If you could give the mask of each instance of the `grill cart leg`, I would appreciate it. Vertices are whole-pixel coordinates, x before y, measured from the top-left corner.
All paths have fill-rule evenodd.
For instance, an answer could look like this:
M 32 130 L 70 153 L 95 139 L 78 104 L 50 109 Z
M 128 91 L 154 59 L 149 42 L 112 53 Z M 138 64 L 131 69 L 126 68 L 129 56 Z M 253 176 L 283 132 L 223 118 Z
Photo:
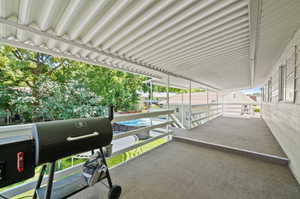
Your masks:
M 112 182 L 109 172 L 108 168 L 106 171 L 106 176 L 109 186 L 110 190 L 111 189 L 113 185 L 112 186 Z M 107 164 L 104 153 L 102 148 L 100 148 L 100 152 L 103 159 L 103 163 L 104 163 L 106 167 L 108 167 Z
M 46 164 L 44 165 L 43 166 L 40 173 L 36 186 L 34 191 L 34 195 L 33 195 L 32 199 L 36 199 L 37 195 L 36 191 L 38 190 L 36 189 L 39 189 L 41 185 L 43 179 L 46 169 L 47 164 L 46 166 Z
M 48 182 L 46 190 L 45 199 L 50 199 L 51 197 L 52 187 L 54 178 L 55 166 L 55 161 L 50 163 L 50 168 Z
M 109 186 L 109 190 L 110 188 L 108 195 L 108 199 L 119 199 L 119 198 L 121 194 L 121 190 L 122 192 L 121 186 L 117 185 L 113 185 L 112 182 L 108 168 L 106 171 L 106 176 Z M 100 148 L 100 152 L 103 159 L 103 162 L 107 168 L 106 158 L 105 160 L 105 158 L 102 148 Z

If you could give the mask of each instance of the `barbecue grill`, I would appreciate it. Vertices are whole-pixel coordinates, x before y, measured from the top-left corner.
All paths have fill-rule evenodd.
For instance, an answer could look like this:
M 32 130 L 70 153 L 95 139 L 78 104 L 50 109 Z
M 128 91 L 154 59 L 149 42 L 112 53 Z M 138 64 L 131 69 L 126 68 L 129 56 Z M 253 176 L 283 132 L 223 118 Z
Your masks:
M 35 157 L 36 163 L 34 164 L 39 165 L 45 163 L 54 161 L 71 155 L 80 153 L 92 150 L 98 148 L 106 146 L 110 144 L 112 140 L 112 128 L 109 120 L 105 118 L 102 119 L 98 118 L 90 118 L 86 119 L 76 119 L 56 121 L 39 123 L 36 124 L 34 129 L 33 134 L 36 144 Z
M 121 193 L 121 187 L 117 185 L 113 185 L 102 148 L 111 144 L 113 136 L 113 132 L 111 124 L 113 117 L 111 108 L 109 118 L 91 118 L 44 122 L 33 125 L 32 137 L 16 141 L 10 140 L 6 142 L 0 142 L 0 153 L 5 155 L 0 156 L 0 187 L 1 187 L 33 177 L 35 166 L 43 165 L 34 192 L 33 199 L 40 198 L 48 199 L 59 198 L 66 198 L 98 182 L 106 179 L 108 184 L 102 183 L 109 188 L 108 199 L 118 199 Z M 100 150 L 94 156 L 83 165 L 82 174 L 75 174 L 67 177 L 54 183 L 54 174 L 56 161 L 62 158 L 89 151 L 93 151 L 96 149 Z M 48 178 L 48 183 L 44 186 L 41 185 L 48 166 L 49 173 Z

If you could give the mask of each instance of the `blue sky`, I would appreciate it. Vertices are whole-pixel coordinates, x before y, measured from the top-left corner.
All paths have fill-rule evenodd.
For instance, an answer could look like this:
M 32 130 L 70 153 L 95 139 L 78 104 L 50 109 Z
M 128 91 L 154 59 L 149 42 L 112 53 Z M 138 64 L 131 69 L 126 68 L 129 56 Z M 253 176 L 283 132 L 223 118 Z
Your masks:
M 244 93 L 247 94 L 260 93 L 261 92 L 260 88 L 254 88 L 252 89 L 248 89 L 240 91 Z

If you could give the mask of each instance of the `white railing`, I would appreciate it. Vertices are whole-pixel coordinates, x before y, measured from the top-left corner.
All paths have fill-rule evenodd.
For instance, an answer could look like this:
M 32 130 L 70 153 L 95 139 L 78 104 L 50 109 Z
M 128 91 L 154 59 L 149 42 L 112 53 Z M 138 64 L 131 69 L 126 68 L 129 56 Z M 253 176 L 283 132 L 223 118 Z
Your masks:
M 244 116 L 255 117 L 260 116 L 260 113 L 255 110 L 260 109 L 260 105 L 255 103 L 249 104 L 234 103 L 218 104 L 211 103 L 213 104 L 206 104 L 192 105 L 191 113 L 186 111 L 182 113 L 177 113 L 180 117 L 179 119 L 174 110 L 162 110 L 131 114 L 115 114 L 115 117 L 112 123 L 145 118 L 155 118 L 159 116 L 168 116 L 168 119 L 158 124 L 147 126 L 117 134 L 112 137 L 114 141 L 131 136 L 137 135 L 141 133 L 148 132 L 155 130 L 160 134 L 145 140 L 115 151 L 111 150 L 110 157 L 114 157 L 116 155 L 121 154 L 149 143 L 164 137 L 168 137 L 172 132 L 167 128 L 166 132 L 158 129 L 171 125 L 181 128 L 194 128 L 211 120 L 220 116 Z M 25 125 L 20 125 L 0 127 L 0 138 L 6 135 L 14 136 L 21 135 L 31 135 L 32 124 L 27 124 Z M 8 197 L 9 198 L 33 189 L 37 181 L 34 180 L 6 190 L 0 194 Z M 77 171 L 80 169 L 82 164 L 78 164 L 73 167 L 56 172 L 55 178 L 59 178 L 68 175 Z M 47 177 L 42 181 L 46 183 Z M 246 104 L 249 108 L 244 109 Z M 187 110 L 185 109 L 181 111 Z
M 143 127 L 114 135 L 113 138 L 114 141 L 130 136 L 137 135 L 144 132 L 149 132 L 149 131 L 165 127 L 168 129 L 165 131 L 156 131 L 162 133 L 156 133 L 157 135 L 143 141 L 136 143 L 135 144 L 121 149 L 117 151 L 112 151 L 109 158 L 114 157 L 114 156 L 131 150 L 137 148 L 146 144 L 165 137 L 169 137 L 172 132 L 168 128 L 169 125 L 178 123 L 172 119 L 174 111 L 172 110 L 160 110 L 158 111 L 152 111 L 143 113 L 127 114 L 115 114 L 115 119 L 111 122 L 113 123 L 138 119 L 147 118 L 154 118 L 160 116 L 166 116 L 171 119 L 158 124 Z M 25 125 L 19 125 L 0 127 L 0 138 L 2 137 L 24 135 L 31 135 L 32 128 L 33 124 L 27 124 Z M 6 190 L 0 193 L 2 195 L 10 198 L 33 189 L 34 189 L 36 183 L 36 179 L 22 184 Z M 80 170 L 82 164 L 79 164 L 72 167 L 59 171 L 55 173 L 55 179 L 60 178 L 71 174 L 75 172 Z M 47 175 L 42 182 L 46 183 L 47 179 Z M 171 140 L 172 139 L 167 139 L 167 142 Z
M 194 128 L 202 124 L 206 123 L 206 122 L 222 115 L 222 105 L 220 104 L 210 103 L 212 104 L 206 104 L 192 105 L 191 122 L 191 128 Z
M 222 107 L 223 116 L 236 117 L 260 117 L 260 104 L 256 103 L 224 103 L 223 102 Z

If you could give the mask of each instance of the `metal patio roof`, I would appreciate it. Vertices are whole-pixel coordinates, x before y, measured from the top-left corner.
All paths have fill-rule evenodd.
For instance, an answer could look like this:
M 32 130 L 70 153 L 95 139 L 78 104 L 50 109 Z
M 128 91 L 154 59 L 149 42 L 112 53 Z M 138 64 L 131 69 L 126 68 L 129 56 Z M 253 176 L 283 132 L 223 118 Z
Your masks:
M 167 74 L 171 74 L 171 82 L 177 85 L 186 84 L 186 80 L 194 80 L 193 87 L 199 87 L 199 83 L 205 87 L 227 89 L 245 88 L 261 84 L 282 50 L 300 24 L 300 1 L 296 0 L 279 1 L 275 0 L 63 0 L 0 0 L 0 41 L 6 44 L 54 55 L 61 56 L 93 64 L 100 65 L 149 76 L 160 82 L 166 82 Z

